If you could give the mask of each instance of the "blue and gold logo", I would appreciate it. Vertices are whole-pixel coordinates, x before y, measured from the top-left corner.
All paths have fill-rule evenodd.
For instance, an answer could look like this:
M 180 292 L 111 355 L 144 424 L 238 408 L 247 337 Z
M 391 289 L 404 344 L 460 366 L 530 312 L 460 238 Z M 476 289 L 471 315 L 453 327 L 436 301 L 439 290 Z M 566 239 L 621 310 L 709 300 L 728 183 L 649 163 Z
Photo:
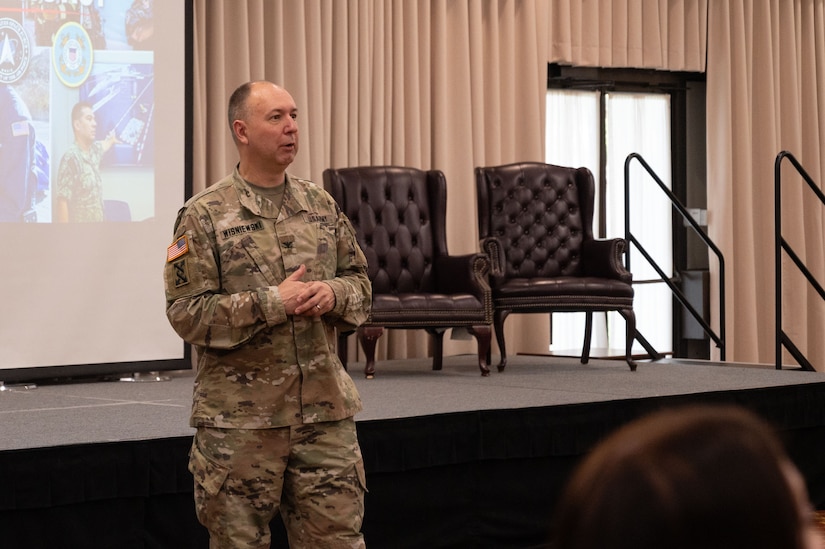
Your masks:
M 77 87 L 84 83 L 90 74 L 93 62 L 93 49 L 89 35 L 81 25 L 75 22 L 69 22 L 60 27 L 54 38 L 54 46 L 52 52 L 53 65 L 59 80 L 69 87 Z
M 16 20 L 8 18 L 0 18 L 0 82 L 7 83 L 12 83 L 20 79 L 26 71 L 30 58 L 30 46 L 28 38 L 23 28 Z

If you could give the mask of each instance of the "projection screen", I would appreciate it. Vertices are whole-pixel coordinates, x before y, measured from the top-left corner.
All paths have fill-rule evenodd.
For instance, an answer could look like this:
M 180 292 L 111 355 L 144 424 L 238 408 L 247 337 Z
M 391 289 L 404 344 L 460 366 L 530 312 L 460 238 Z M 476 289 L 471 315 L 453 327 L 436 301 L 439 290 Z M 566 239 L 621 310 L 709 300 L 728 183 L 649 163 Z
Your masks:
M 162 269 L 177 210 L 186 197 L 190 160 L 187 102 L 191 33 L 191 1 L 185 0 L 0 0 L 0 213 L 0 240 L 3 276 L 0 292 L 0 382 L 189 368 L 185 347 L 165 319 Z

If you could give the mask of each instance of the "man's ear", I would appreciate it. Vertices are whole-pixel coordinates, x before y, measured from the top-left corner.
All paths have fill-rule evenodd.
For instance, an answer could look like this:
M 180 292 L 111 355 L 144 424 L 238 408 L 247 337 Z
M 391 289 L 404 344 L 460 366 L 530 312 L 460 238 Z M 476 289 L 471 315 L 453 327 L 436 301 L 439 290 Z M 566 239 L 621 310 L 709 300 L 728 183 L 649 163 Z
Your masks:
M 247 128 L 245 122 L 241 120 L 234 120 L 232 126 L 235 137 L 238 142 L 244 143 L 248 143 Z

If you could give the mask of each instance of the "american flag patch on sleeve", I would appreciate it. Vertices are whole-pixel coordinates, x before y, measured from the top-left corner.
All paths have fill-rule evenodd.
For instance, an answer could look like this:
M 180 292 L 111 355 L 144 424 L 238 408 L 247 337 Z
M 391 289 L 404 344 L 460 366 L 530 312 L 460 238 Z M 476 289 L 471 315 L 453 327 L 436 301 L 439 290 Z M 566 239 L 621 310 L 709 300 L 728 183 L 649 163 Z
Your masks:
M 23 136 L 29 135 L 29 123 L 26 121 L 16 121 L 11 124 L 12 134 L 14 137 Z
M 188 240 L 186 235 L 183 235 L 167 248 L 167 262 L 170 262 L 180 257 L 188 252 Z

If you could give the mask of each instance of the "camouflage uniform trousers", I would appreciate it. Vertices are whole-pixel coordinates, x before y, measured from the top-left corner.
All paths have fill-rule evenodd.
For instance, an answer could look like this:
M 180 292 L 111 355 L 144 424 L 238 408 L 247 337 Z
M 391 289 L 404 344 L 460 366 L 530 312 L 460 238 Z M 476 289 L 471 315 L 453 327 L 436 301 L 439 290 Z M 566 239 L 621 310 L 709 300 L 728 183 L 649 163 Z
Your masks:
M 354 420 L 350 418 L 340 421 L 267 429 L 223 429 L 199 427 L 194 438 L 189 466 L 195 480 L 195 505 L 198 519 L 210 532 L 210 549 L 269 548 L 271 540 L 269 523 L 280 510 L 292 549 L 364 549 L 366 544 L 360 531 L 364 513 L 365 474 Z

